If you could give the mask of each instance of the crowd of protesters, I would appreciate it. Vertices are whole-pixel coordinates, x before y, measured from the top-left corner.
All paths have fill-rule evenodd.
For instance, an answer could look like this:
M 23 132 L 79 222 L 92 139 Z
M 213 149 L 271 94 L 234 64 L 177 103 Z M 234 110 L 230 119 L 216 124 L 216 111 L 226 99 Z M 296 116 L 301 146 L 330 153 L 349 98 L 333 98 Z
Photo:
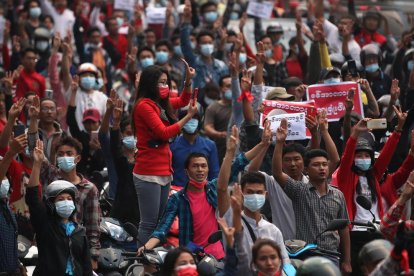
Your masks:
M 292 275 L 285 268 L 294 263 L 298 275 L 408 275 L 414 267 L 414 168 L 414 29 L 409 20 L 403 20 L 401 36 L 392 35 L 389 19 L 375 5 L 360 12 L 352 0 L 344 7 L 339 0 L 275 1 L 265 29 L 263 19 L 247 12 L 249 1 L 230 0 L 138 1 L 129 9 L 119 9 L 119 1 L 85 0 L 0 0 L 0 187 L 0 275 L 28 275 L 24 265 L 19 261 L 17 237 L 22 234 L 38 247 L 38 261 L 33 275 L 91 275 L 99 272 L 103 188 L 95 176 L 107 171 L 109 185 L 107 195 L 111 208 L 104 214 L 137 227 L 137 256 L 169 242 L 170 231 L 176 231 L 177 242 L 164 259 L 161 275 L 201 275 L 190 245 L 203 246 L 205 253 L 224 263 L 224 269 L 216 275 Z M 292 123 L 283 118 L 275 129 L 264 113 L 264 100 L 292 103 L 307 102 L 307 87 L 316 84 L 331 86 L 345 82 L 358 83 L 360 90 L 350 89 L 343 100 L 344 114 L 339 120 L 331 120 L 326 109 L 319 109 L 315 115 L 306 115 L 307 140 L 288 140 Z M 321 250 L 340 253 L 340 258 L 329 256 L 311 258 L 301 263 L 292 261 L 285 245 L 293 240 L 316 243 Z M 349 225 L 336 231 L 324 231 L 333 220 L 347 220 Z M 149 11 L 152 7 L 165 12 L 165 22 L 156 24 Z M 379 129 L 370 127 L 372 119 L 384 119 L 387 127 Z M 223 239 L 209 244 L 209 237 L 221 228 Z M 350 222 L 369 222 L 374 226 L 378 222 L 377 232 Z M 290 38 L 283 22 L 294 22 L 296 29 Z M 370 202 L 370 210 L 363 206 L 361 196 Z M 154 273 L 154 267 L 145 266 L 147 273 Z M 355 112 L 360 101 L 362 112 Z

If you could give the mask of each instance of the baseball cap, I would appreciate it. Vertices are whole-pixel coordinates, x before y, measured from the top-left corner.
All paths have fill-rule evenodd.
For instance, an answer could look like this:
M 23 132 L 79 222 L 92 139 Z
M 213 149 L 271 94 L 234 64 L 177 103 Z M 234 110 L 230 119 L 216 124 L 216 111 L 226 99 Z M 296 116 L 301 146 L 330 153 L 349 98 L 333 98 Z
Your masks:
M 281 87 L 276 87 L 271 90 L 270 90 L 266 96 L 266 100 L 274 100 L 281 99 L 287 101 L 292 101 L 295 99 L 294 95 L 288 94 L 285 88 Z
M 99 110 L 91 108 L 93 109 L 88 109 L 84 111 L 83 116 L 83 121 L 81 122 L 84 122 L 88 120 L 91 120 L 95 122 L 99 122 L 100 120 L 100 115 Z
M 337 73 L 340 77 L 341 73 L 341 72 L 339 68 L 333 67 L 329 67 L 322 69 L 320 75 L 320 80 L 322 80 L 326 79 L 328 75 L 332 73 Z
M 266 34 L 277 33 L 282 33 L 284 32 L 282 26 L 279 24 L 276 24 L 268 26 L 266 32 L 268 33 Z

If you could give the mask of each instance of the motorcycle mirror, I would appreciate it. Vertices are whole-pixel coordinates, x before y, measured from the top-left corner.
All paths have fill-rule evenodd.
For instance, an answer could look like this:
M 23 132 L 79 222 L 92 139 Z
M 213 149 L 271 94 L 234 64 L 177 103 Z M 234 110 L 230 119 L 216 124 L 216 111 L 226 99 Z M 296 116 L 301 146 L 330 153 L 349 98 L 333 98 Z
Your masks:
M 358 195 L 356 198 L 356 202 L 362 207 L 367 210 L 371 210 L 372 205 L 370 200 L 366 197 L 362 195 Z
M 327 227 L 326 231 L 334 231 L 344 229 L 349 223 L 350 222 L 346 219 L 335 219 L 331 221 L 330 221 Z
M 138 230 L 135 225 L 129 222 L 127 222 L 123 224 L 123 227 L 126 232 L 132 237 L 135 239 L 138 235 Z
M 209 244 L 213 244 L 221 240 L 222 236 L 222 232 L 223 231 L 219 230 L 213 233 L 209 236 L 208 241 Z

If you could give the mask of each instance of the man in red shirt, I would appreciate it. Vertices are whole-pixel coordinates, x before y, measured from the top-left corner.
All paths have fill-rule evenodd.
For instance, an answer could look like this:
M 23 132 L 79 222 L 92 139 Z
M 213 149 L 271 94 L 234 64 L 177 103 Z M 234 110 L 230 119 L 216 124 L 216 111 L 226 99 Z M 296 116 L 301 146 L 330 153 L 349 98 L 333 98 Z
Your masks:
M 126 54 L 128 50 L 128 41 L 125 35 L 119 34 L 120 25 L 119 25 L 116 17 L 109 17 L 106 22 L 105 25 L 108 32 L 108 36 L 104 37 L 103 42 L 103 48 L 107 51 L 114 65 L 118 69 L 124 69 L 126 60 Z
M 16 87 L 16 98 L 18 99 L 24 97 L 27 92 L 33 92 L 41 98 L 45 97 L 45 91 L 46 87 L 45 78 L 40 74 L 35 71 L 36 62 L 38 58 L 35 50 L 31 48 L 28 48 L 23 51 L 22 56 L 22 64 L 24 68 L 21 73 L 17 80 Z
M 377 31 L 380 26 L 381 18 L 382 18 L 380 13 L 376 11 L 367 11 L 363 18 L 363 27 L 361 31 L 355 36 L 355 39 L 361 48 L 366 45 L 372 43 L 377 43 L 381 49 L 387 41 L 386 37 Z

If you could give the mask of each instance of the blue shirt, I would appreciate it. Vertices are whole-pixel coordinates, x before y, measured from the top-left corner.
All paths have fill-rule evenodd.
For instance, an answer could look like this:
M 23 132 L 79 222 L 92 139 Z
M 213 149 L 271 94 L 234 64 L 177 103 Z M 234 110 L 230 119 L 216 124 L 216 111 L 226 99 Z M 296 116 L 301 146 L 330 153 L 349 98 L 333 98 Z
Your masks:
M 18 263 L 17 240 L 17 224 L 14 215 L 9 208 L 7 203 L 4 199 L 0 199 L 0 262 L 0 272 L 15 272 L 18 268 Z
M 173 176 L 173 181 L 174 185 L 184 187 L 187 183 L 189 179 L 184 170 L 185 162 L 189 154 L 194 152 L 201 153 L 205 154 L 208 158 L 208 169 L 209 167 L 208 181 L 218 177 L 219 169 L 219 162 L 218 157 L 217 148 L 214 142 L 207 138 L 198 135 L 193 144 L 191 144 L 186 140 L 182 134 L 174 140 L 170 147 L 172 154 L 172 161 L 174 173 Z
M 70 221 L 69 222 L 65 224 L 63 222 L 62 225 L 61 223 L 62 227 L 65 231 L 66 236 L 71 236 L 71 235 L 75 229 L 76 228 L 74 223 Z M 73 266 L 72 262 L 71 257 L 70 255 L 67 260 L 67 264 L 65 273 L 68 275 L 74 275 L 73 270 Z
M 193 239 L 193 224 L 190 204 L 186 192 L 186 187 L 178 192 L 170 196 L 163 216 L 151 237 L 157 238 L 163 243 L 164 243 L 176 216 L 178 215 L 179 221 L 179 243 L 181 246 L 185 246 Z M 232 165 L 230 177 L 230 182 L 234 181 L 240 171 L 242 171 L 249 162 L 243 153 L 240 153 L 235 159 Z M 217 210 L 217 188 L 216 190 L 217 179 L 214 179 L 205 185 L 207 201 Z
M 181 28 L 180 36 L 181 40 L 181 46 L 183 54 L 188 64 L 196 70 L 196 75 L 193 81 L 193 87 L 202 89 L 208 82 L 212 81 L 218 85 L 220 78 L 229 74 L 228 66 L 222 61 L 214 58 L 212 64 L 208 64 L 199 56 L 194 54 L 193 50 L 191 46 L 190 38 L 191 26 L 190 24 L 183 24 Z

